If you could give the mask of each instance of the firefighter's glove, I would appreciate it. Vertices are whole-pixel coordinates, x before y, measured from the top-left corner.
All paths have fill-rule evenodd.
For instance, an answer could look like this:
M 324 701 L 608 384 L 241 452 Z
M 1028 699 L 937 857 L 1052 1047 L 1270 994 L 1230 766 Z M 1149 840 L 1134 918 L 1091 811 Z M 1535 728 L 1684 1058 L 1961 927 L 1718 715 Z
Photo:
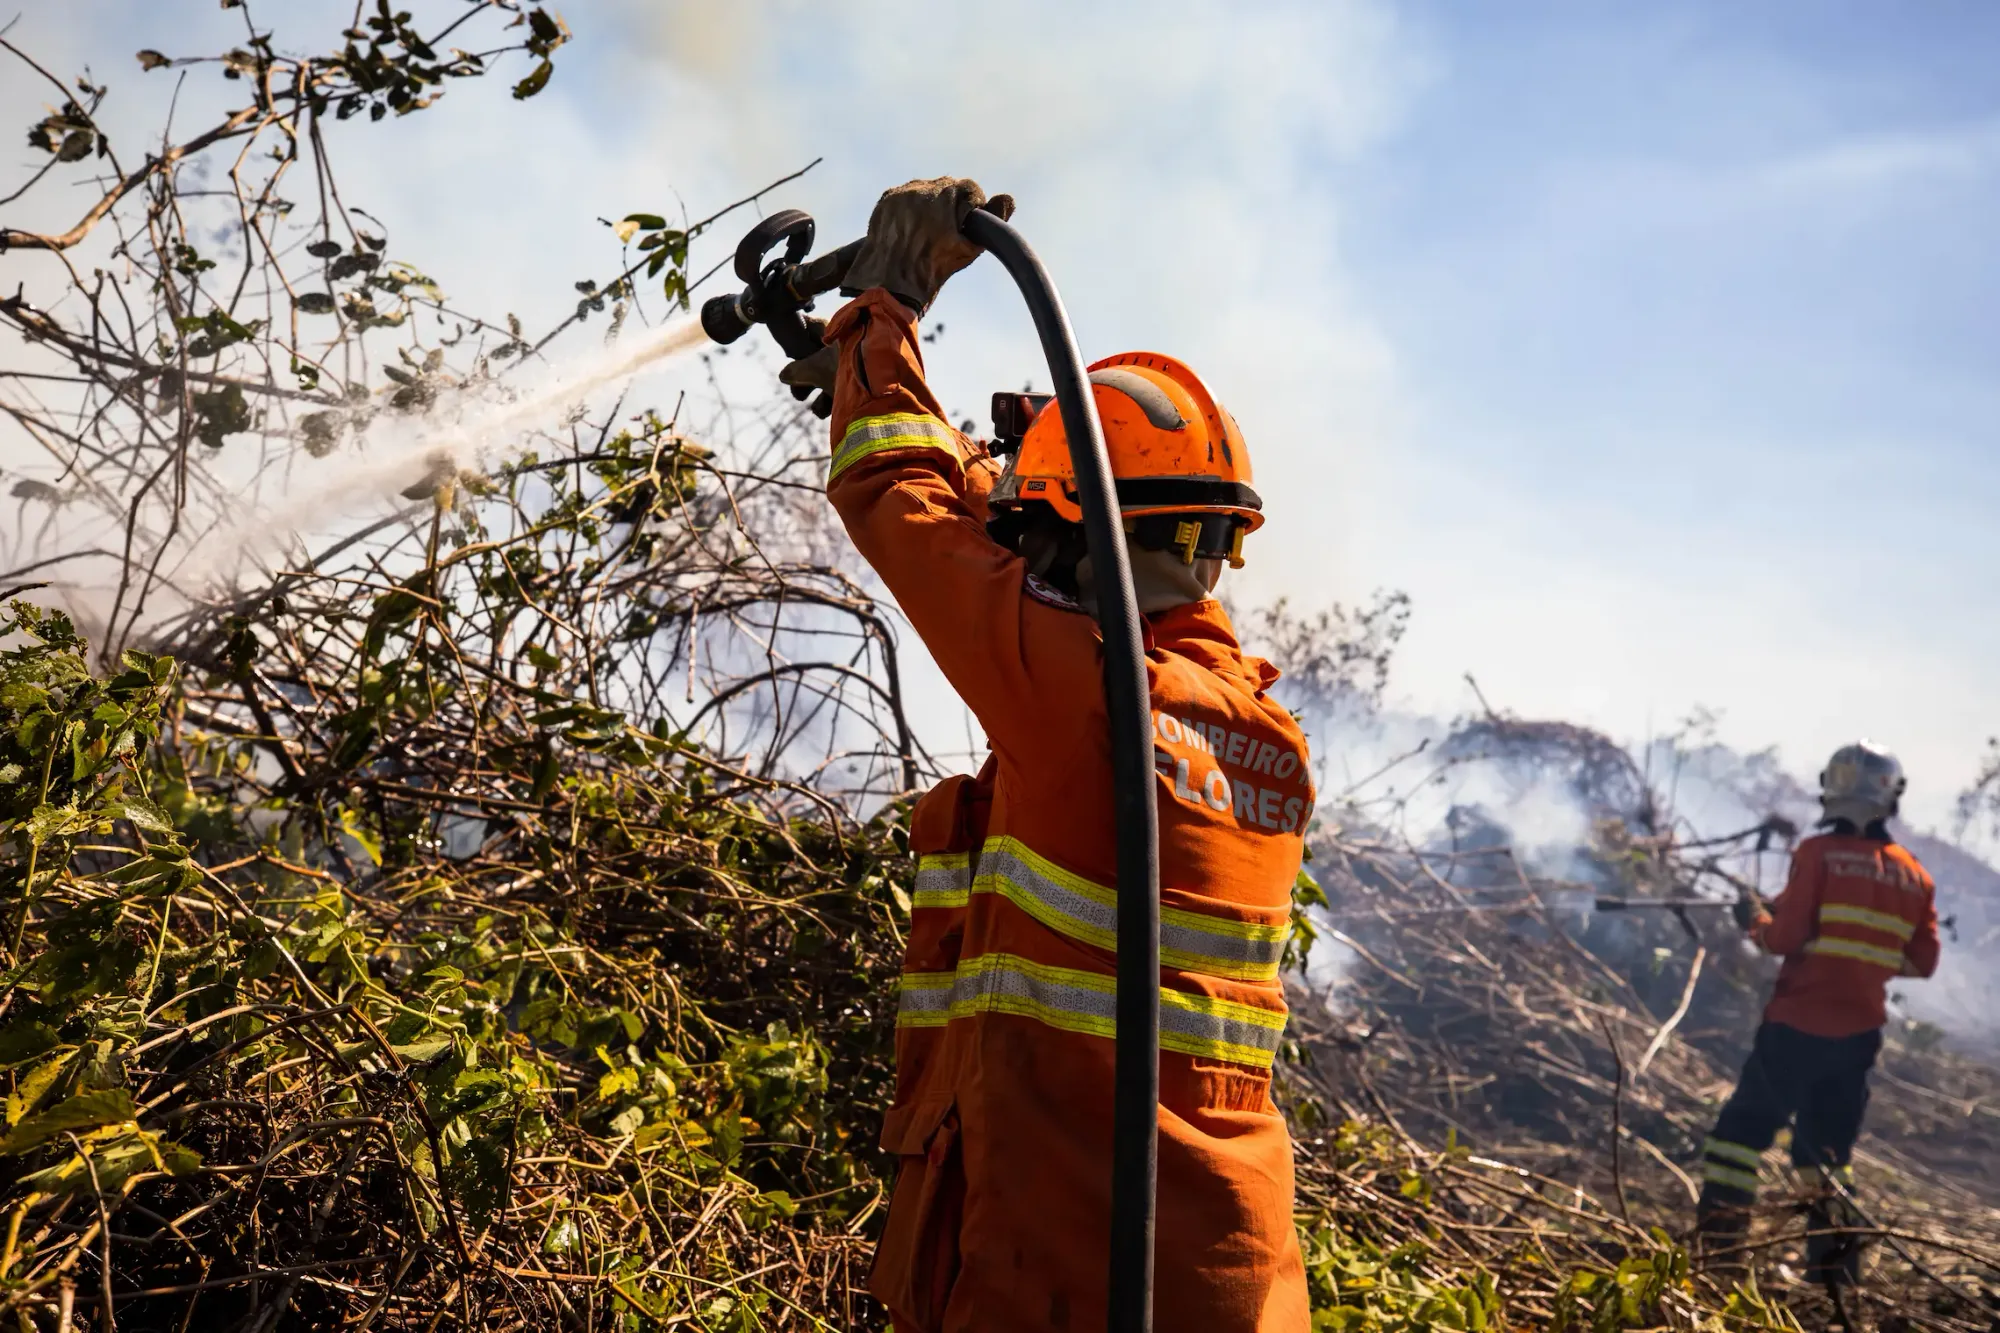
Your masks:
M 1004 194 L 989 199 L 982 187 L 970 179 L 941 177 L 910 182 L 883 193 L 872 213 L 865 242 L 843 281 L 844 290 L 857 293 L 881 286 L 920 315 L 928 308 L 947 279 L 978 257 L 981 249 L 961 235 L 960 228 L 968 214 L 982 207 L 1004 219 L 1011 217 L 1014 201 Z
M 1732 913 L 1738 927 L 1747 934 L 1762 920 L 1768 920 L 1768 913 L 1760 897 L 1752 891 L 1741 894 L 1732 907 Z
M 830 415 L 839 355 L 837 347 L 827 346 L 808 356 L 792 361 L 780 370 L 780 382 L 791 387 L 795 398 L 803 402 L 819 391 L 811 406 L 813 413 L 823 419 Z M 826 322 L 809 316 L 806 320 L 807 328 L 815 338 L 823 337 Z

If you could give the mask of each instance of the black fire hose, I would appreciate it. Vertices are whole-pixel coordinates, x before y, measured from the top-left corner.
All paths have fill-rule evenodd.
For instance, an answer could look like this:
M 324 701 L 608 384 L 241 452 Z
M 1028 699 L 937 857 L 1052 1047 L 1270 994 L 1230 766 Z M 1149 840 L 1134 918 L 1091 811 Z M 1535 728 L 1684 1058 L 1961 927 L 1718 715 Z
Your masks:
M 1159 940 L 1158 834 L 1150 698 L 1137 603 L 1111 467 L 1086 369 L 1056 288 L 1035 253 L 1009 223 L 983 211 L 967 217 L 962 232 L 1000 260 L 1024 296 L 1040 338 L 1070 451 L 1096 581 L 1114 790 L 1118 913 L 1109 1326 L 1111 1333 L 1150 1333 L 1152 1316 L 1158 1106 Z
M 963 235 L 997 257 L 1019 287 L 1040 338 L 1071 455 L 1097 593 L 1113 781 L 1117 895 L 1114 1101 L 1112 1137 L 1109 1333 L 1150 1333 L 1152 1325 L 1159 1079 L 1159 912 L 1158 832 L 1150 699 L 1140 620 L 1112 471 L 1086 368 L 1059 295 L 1044 266 L 1017 230 L 994 214 L 975 210 L 962 224 Z M 768 323 L 784 351 L 797 358 L 817 349 L 800 337 L 812 298 L 839 285 L 858 242 L 807 263 L 814 223 L 803 212 L 787 211 L 760 222 L 739 247 L 735 270 L 747 285 L 741 294 L 713 298 L 702 310 L 702 325 L 717 342 L 732 342 L 756 323 Z M 784 258 L 766 264 L 764 256 L 781 240 L 788 246 Z

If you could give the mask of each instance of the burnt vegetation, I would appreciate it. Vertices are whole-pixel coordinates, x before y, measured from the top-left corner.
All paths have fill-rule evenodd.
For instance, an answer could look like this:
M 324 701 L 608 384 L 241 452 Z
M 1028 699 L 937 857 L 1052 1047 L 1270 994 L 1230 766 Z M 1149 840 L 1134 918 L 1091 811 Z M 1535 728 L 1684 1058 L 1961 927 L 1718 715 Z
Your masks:
M 611 225 L 618 250 L 553 329 L 462 309 L 337 182 L 331 144 L 342 121 L 393 149 L 397 124 L 470 79 L 501 78 L 524 101 L 558 78 L 567 28 L 535 0 L 358 4 L 350 28 L 303 55 L 241 3 L 242 42 L 223 53 L 140 52 L 126 77 L 207 81 L 215 117 L 127 146 L 100 124 L 114 81 L 53 70 L 0 37 L 13 77 L 42 81 L 51 106 L 26 129 L 36 166 L 4 189 L 1 424 L 42 460 L 2 480 L 0 652 L 0 1317 L 26 1329 L 849 1329 L 881 1324 L 860 1289 L 888 1183 L 873 1141 L 890 1084 L 896 971 L 909 904 L 904 802 L 941 772 L 905 720 L 896 622 L 826 522 L 818 426 L 793 402 L 561 410 L 490 469 L 435 463 L 391 506 L 343 531 L 270 549 L 236 542 L 242 511 L 308 493 L 379 430 L 414 430 L 463 401 L 518 401 L 569 345 L 680 317 L 701 279 L 689 253 L 710 223 L 637 212 Z M 1299 1146 L 1301 1227 L 1320 1328 L 1792 1327 L 1826 1312 L 1784 1273 L 1800 1225 L 1780 1189 L 1757 1232 L 1760 1286 L 1722 1290 L 1687 1269 L 1688 1163 L 1753 1025 L 1766 965 L 1741 954 L 1718 914 L 1588 914 L 1583 899 L 1721 895 L 1754 869 L 1754 835 L 1705 839 L 1675 816 L 1671 784 L 1600 735 L 1488 711 L 1376 771 L 1330 779 L 1295 918 L 1296 1026 L 1280 1080 Z M 1992 1323 L 1994 1075 L 1905 1024 L 1888 1055 L 1861 1177 L 1875 1223 L 1873 1313 L 1915 1329 L 1982 1330 Z M 1392 595 L 1356 611 L 1246 613 L 1245 636 L 1288 670 L 1292 701 L 1321 729 L 1374 719 L 1409 605 Z M 1480 765 L 1570 793 L 1593 829 L 1559 864 L 1519 846 L 1493 812 L 1466 805 L 1434 836 L 1409 811 L 1427 782 Z

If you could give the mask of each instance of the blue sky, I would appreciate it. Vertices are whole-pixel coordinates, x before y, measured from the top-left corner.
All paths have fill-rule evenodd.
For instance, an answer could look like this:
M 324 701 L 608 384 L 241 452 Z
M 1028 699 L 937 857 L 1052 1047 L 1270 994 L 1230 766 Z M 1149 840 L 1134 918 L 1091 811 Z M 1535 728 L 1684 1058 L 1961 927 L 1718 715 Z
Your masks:
M 547 313 L 608 258 L 599 215 L 709 208 L 823 155 L 823 166 L 770 201 L 814 210 L 829 241 L 858 232 L 876 191 L 912 175 L 972 174 L 1021 198 L 1019 222 L 1051 262 L 1089 354 L 1150 346 L 1198 364 L 1248 431 L 1271 512 L 1242 591 L 1312 604 L 1403 587 L 1417 612 L 1392 693 L 1411 708 L 1448 714 L 1471 707 L 1468 670 L 1499 706 L 1596 723 L 1627 739 L 1668 729 L 1699 705 L 1721 710 L 1723 738 L 1750 749 L 1772 743 L 1802 773 L 1856 732 L 1898 748 L 1912 765 L 1914 812 L 1939 820 L 1999 721 L 2000 398 L 1987 371 L 2000 338 L 2000 82 L 2000 11 L 1982 3 L 1508 4 L 1016 0 L 1006 6 L 783 0 L 573 0 L 561 7 L 578 34 L 543 99 L 513 104 L 502 86 L 461 88 L 396 131 L 394 155 L 354 127 L 345 150 L 347 188 L 466 306 Z M 138 78 L 132 49 L 193 50 L 232 21 L 208 0 L 30 0 L 14 41 L 96 65 L 136 126 L 167 88 Z M 932 368 L 948 404 L 967 408 L 1039 371 L 1025 321 L 999 273 L 978 265 L 947 290 Z M 263 0 L 282 35 L 338 27 L 331 0 Z
M 2000 49 L 2000 12 L 1970 4 L 1913 11 L 1860 5 L 1507 6 L 1505 23 L 1453 21 L 1499 11 L 1457 6 L 1400 11 L 1423 31 L 1436 71 L 1393 132 L 1344 178 L 1344 241 L 1357 298 L 1395 354 L 1409 441 L 1428 479 L 1394 489 L 1438 522 L 1403 522 L 1374 543 L 1419 596 L 1415 657 L 1454 641 L 1426 675 L 1463 661 L 1503 698 L 1569 705 L 1624 729 L 1668 722 L 1696 699 L 1725 711 L 1725 733 L 1740 744 L 1777 742 L 1801 769 L 1846 729 L 1874 734 L 1916 760 L 1919 809 L 1937 810 L 1967 757 L 1994 725 L 2000 405 L 1988 368 L 2000 332 L 2000 277 L 1988 258 L 2000 212 L 2000 94 L 1983 72 Z M 1451 623 L 1575 629 L 1575 654 L 1544 637 L 1539 651 L 1481 653 Z M 1451 498 L 1487 509 L 1430 555 Z M 1465 543 L 1497 554 L 1481 573 L 1453 580 Z

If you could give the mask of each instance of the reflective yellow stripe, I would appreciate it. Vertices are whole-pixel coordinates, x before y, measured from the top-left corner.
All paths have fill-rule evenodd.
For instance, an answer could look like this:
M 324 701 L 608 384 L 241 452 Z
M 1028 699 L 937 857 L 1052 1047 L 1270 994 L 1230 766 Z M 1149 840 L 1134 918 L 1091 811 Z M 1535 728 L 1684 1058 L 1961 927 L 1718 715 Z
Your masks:
M 1116 952 L 1116 891 L 1064 870 L 1012 837 L 995 837 L 984 844 L 971 892 L 999 894 L 1052 930 L 1097 947 Z M 1242 981 L 1268 981 L 1276 979 L 1287 926 L 1237 921 L 1163 906 L 1161 910 L 1161 962 L 1167 967 Z
M 1754 1172 L 1760 1167 L 1761 1153 L 1747 1146 L 1710 1137 L 1704 1141 L 1703 1152 L 1706 1157 L 1723 1159 L 1749 1168 Z
M 1904 964 L 1903 954 L 1861 941 L 1835 936 L 1822 936 L 1807 942 L 1806 952 L 1851 958 L 1900 972 Z
M 829 485 L 846 469 L 862 459 L 887 450 L 910 448 L 934 448 L 948 453 L 954 461 L 962 461 L 956 433 L 936 418 L 921 414 L 889 414 L 880 416 L 858 418 L 850 425 L 832 454 L 827 481 Z
M 983 1013 L 1003 1013 L 1027 1017 L 1056 1029 L 1115 1039 L 1115 978 L 1107 974 L 1042 965 L 1010 954 L 994 953 L 963 961 L 955 974 L 906 973 L 902 980 L 898 1025 L 908 1027 L 934 1026 Z M 1163 1049 L 1269 1069 L 1282 1041 L 1285 1013 L 1162 987 L 1160 1044 Z
M 1216 1058 L 1266 1068 L 1270 1067 L 1282 1042 L 1287 1014 L 1203 995 L 1161 988 L 1161 1047 L 1165 1049 L 1200 1057 Z
M 912 900 L 913 908 L 945 908 L 965 906 L 969 899 L 970 856 L 964 853 L 923 854 L 919 859 Z
M 898 1017 L 898 1027 L 920 1027 L 945 1026 L 949 1020 L 955 974 L 951 972 L 936 973 L 903 973 L 900 979 Z
M 1758 1190 L 1760 1182 L 1757 1174 L 1710 1161 L 1704 1164 L 1703 1177 L 1705 1182 L 1722 1185 L 1741 1190 L 1754 1195 Z
M 1904 918 L 1860 907 L 1841 904 L 1825 904 L 1820 908 L 1819 918 L 1822 923 L 1831 922 L 1847 923 L 1894 935 L 1898 940 L 1907 941 L 1914 932 L 1914 924 Z

